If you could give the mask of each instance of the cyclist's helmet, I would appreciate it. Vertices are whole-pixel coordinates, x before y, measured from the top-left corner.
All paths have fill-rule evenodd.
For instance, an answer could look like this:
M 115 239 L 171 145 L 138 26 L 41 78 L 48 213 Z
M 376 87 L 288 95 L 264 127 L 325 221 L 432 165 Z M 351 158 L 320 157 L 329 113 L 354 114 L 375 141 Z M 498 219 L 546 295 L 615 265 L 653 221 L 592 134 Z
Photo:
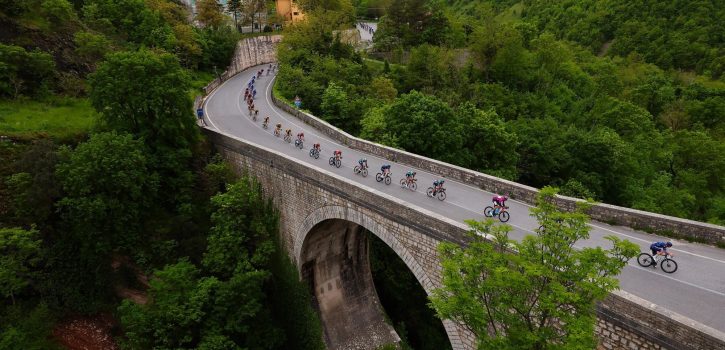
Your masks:
M 672 247 L 672 243 L 671 242 L 667 242 L 666 245 L 668 247 Z

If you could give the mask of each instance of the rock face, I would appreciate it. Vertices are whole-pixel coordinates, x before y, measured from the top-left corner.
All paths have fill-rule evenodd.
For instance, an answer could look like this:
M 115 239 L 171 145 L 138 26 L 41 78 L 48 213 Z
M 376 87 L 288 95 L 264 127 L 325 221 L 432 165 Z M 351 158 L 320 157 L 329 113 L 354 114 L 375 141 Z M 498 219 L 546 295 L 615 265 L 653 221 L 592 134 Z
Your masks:
M 365 349 L 376 348 L 382 345 L 400 342 L 399 338 L 392 326 L 387 323 L 374 286 L 368 260 L 368 239 L 364 228 L 356 224 L 341 220 L 327 220 L 316 225 L 310 233 L 303 247 L 302 276 L 309 284 L 314 293 L 315 305 L 319 312 L 324 327 L 325 341 L 329 349 Z

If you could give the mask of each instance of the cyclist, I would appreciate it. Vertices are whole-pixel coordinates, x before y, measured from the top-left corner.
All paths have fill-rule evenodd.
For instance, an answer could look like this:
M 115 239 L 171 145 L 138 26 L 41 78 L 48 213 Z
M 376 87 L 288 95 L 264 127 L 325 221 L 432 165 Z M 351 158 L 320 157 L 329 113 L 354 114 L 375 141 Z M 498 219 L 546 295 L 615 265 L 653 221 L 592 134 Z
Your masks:
M 253 98 L 256 98 L 256 94 L 257 92 L 255 88 L 252 93 Z
M 492 198 L 492 201 L 494 205 L 495 206 L 503 208 L 507 208 L 505 204 L 505 203 L 508 199 L 508 196 L 496 195 Z
M 299 142 L 304 142 L 304 134 L 305 133 L 301 132 L 297 134 L 297 140 L 301 141 Z
M 358 162 L 360 166 L 360 170 L 367 169 L 368 165 L 367 164 L 367 159 L 365 158 L 361 158 Z
M 342 159 L 342 152 L 339 150 L 335 150 L 334 152 L 334 156 L 336 160 L 338 160 Z
M 271 117 L 267 116 L 266 116 L 263 121 L 263 124 L 265 128 L 266 128 L 269 122 L 269 118 Z
M 276 129 L 274 131 L 275 135 L 278 136 L 280 135 L 282 128 L 281 122 L 276 125 Z
M 317 151 L 318 152 L 320 152 L 321 148 L 319 143 L 317 143 L 313 145 L 313 149 Z
M 657 255 L 665 255 L 669 254 L 667 250 L 667 248 L 668 248 L 672 247 L 672 243 L 668 241 L 669 242 L 655 242 L 650 245 L 650 249 L 652 253 L 653 258 Z M 653 261 L 654 265 L 652 266 L 656 266 L 657 264 L 656 260 Z
M 258 117 L 259 111 L 260 110 L 256 109 L 254 111 L 254 115 L 255 119 Z
M 441 180 L 436 180 L 433 182 L 434 188 L 434 193 L 436 193 L 440 191 L 443 188 L 444 180 L 440 179 Z
M 389 174 L 391 167 L 391 165 L 389 164 L 384 164 L 381 168 L 381 172 L 383 177 L 387 176 Z
M 416 181 L 415 176 L 416 176 L 416 172 L 411 170 L 412 171 L 409 171 L 405 174 L 406 178 L 406 185 L 408 185 L 411 183 Z
M 286 129 L 285 133 L 285 137 L 287 138 L 291 138 L 292 134 L 292 133 L 291 129 Z

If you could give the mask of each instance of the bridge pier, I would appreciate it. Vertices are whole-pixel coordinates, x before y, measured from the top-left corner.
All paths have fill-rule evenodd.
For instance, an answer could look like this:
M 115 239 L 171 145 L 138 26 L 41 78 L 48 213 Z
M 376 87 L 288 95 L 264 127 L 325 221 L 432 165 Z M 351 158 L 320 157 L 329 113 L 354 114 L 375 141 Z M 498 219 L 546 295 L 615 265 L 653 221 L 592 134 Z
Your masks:
M 308 282 L 313 292 L 313 299 L 324 327 L 325 341 L 329 349 L 375 349 L 384 344 L 398 343 L 400 339 L 392 326 L 385 321 L 384 311 L 380 303 L 375 289 L 369 264 L 367 234 L 364 228 L 352 222 L 341 220 L 327 220 L 316 225 L 309 234 L 303 248 L 301 266 L 302 278 Z

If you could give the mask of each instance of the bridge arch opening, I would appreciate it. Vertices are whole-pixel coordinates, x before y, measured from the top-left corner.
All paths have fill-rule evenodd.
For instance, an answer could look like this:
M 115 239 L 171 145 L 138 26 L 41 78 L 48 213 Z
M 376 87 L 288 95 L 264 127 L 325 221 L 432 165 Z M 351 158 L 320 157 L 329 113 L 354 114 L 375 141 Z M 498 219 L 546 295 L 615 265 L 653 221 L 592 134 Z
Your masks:
M 325 340 L 329 349 L 375 349 L 381 345 L 400 342 L 400 338 L 393 327 L 385 318 L 385 313 L 376 290 L 371 270 L 369 257 L 370 241 L 368 235 L 372 234 L 394 252 L 414 276 L 427 295 L 434 288 L 429 277 L 407 249 L 385 227 L 360 212 L 344 207 L 323 207 L 309 215 L 298 230 L 294 247 L 295 255 L 302 277 L 309 285 L 313 295 L 313 301 L 323 324 Z M 450 322 L 444 321 L 443 325 L 450 340 L 455 328 Z

